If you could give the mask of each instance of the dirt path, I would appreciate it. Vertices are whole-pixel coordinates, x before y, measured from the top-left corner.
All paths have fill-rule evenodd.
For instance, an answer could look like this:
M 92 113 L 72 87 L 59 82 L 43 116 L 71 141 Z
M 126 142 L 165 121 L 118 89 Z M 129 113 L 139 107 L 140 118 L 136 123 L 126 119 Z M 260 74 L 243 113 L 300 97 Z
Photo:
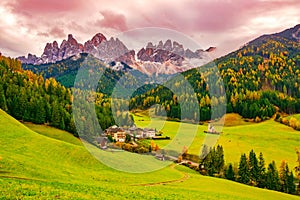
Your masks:
M 173 165 L 169 167 L 175 171 L 180 172 L 183 176 L 179 179 L 178 179 L 167 181 L 158 182 L 152 183 L 136 184 L 130 186 L 150 186 L 163 185 L 175 183 L 183 182 L 190 178 L 189 174 L 185 172 L 181 172 L 175 169 L 176 164 L 173 164 Z

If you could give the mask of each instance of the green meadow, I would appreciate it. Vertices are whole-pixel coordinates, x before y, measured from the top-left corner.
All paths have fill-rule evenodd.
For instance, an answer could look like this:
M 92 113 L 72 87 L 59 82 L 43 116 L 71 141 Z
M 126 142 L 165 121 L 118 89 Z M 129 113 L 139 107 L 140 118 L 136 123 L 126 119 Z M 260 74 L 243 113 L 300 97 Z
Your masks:
M 147 173 L 136 174 L 123 172 L 115 170 L 103 164 L 96 159 L 87 151 L 82 142 L 75 138 L 70 134 L 47 126 L 27 124 L 22 124 L 1 110 L 0 111 L 0 157 L 2 158 L 0 162 L 0 199 L 133 199 L 226 199 L 280 199 L 284 200 L 299 199 L 299 197 L 252 187 L 221 179 L 202 176 L 195 172 L 185 167 L 172 164 L 162 169 Z M 240 131 L 233 129 L 240 127 L 234 127 L 230 134 L 234 134 L 226 136 L 227 129 L 224 130 L 224 136 L 229 137 L 233 140 L 241 136 L 235 135 Z M 283 144 L 279 145 L 273 152 L 282 151 L 283 155 L 289 152 L 289 148 L 285 148 Z M 269 130 L 266 125 L 273 125 L 272 121 L 264 124 L 249 125 L 249 127 L 253 126 L 265 126 L 265 131 Z M 289 130 L 286 137 L 296 138 L 297 133 Z M 244 139 L 240 148 L 246 149 L 249 142 Z M 201 131 L 205 129 L 205 125 L 199 129 L 198 139 L 204 137 Z M 164 132 L 171 130 L 173 128 L 165 125 Z M 95 152 L 101 151 L 94 147 L 89 147 Z M 175 126 L 176 123 L 167 122 Z M 288 136 L 289 132 L 295 136 Z M 139 123 L 147 123 L 146 120 Z M 219 140 L 222 141 L 222 135 Z M 247 134 L 243 135 L 247 138 Z
M 198 125 L 182 123 L 178 122 L 168 121 L 154 117 L 150 118 L 147 112 L 140 112 L 134 114 L 135 123 L 139 126 L 144 127 L 151 127 L 156 129 L 162 131 L 164 136 L 170 136 L 172 140 L 177 134 L 182 135 L 189 133 L 188 135 L 192 135 L 192 132 L 196 131 L 195 137 L 190 139 L 192 142 L 187 151 L 192 154 L 200 155 L 201 146 L 207 138 L 215 137 L 216 144 L 220 144 L 224 147 L 225 157 L 225 162 L 238 163 L 242 153 L 249 153 L 252 149 L 257 153 L 262 152 L 267 163 L 271 162 L 273 159 L 278 165 L 284 160 L 288 162 L 290 166 L 296 166 L 297 157 L 295 152 L 295 148 L 300 146 L 300 132 L 293 129 L 292 128 L 279 123 L 271 119 L 260 123 L 246 122 L 237 114 L 227 114 L 223 129 L 223 133 L 218 136 L 203 133 L 207 130 L 208 124 Z M 159 147 L 165 147 L 173 141 L 170 140 L 155 140 L 155 143 L 159 145 Z M 180 130 L 179 128 L 180 124 L 185 126 L 185 130 Z

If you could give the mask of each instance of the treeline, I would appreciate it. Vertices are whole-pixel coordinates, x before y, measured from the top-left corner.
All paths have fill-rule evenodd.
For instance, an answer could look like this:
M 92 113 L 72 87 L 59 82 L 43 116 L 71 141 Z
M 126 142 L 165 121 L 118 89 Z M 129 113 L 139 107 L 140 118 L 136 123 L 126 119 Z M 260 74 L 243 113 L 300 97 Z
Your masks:
M 289 167 L 287 163 L 283 160 L 278 171 L 274 160 L 266 166 L 264 158 L 261 152 L 257 158 L 256 154 L 252 149 L 248 156 L 242 153 L 238 166 L 235 166 L 230 163 L 225 166 L 224 155 L 223 147 L 218 145 L 216 148 L 211 149 L 208 154 L 204 153 L 201 155 L 207 155 L 200 160 L 199 167 L 195 170 L 197 170 L 203 175 L 205 175 L 223 178 L 245 184 L 261 188 L 283 192 L 291 194 L 295 194 L 296 192 L 295 178 L 292 171 Z M 203 148 L 203 151 L 207 151 L 207 149 Z
M 24 70 L 21 68 L 21 64 L 18 60 L 0 56 L 0 108 L 19 120 L 31 122 L 38 124 L 47 124 L 70 132 L 78 137 L 77 128 L 80 128 L 86 132 L 90 138 L 90 139 L 101 133 L 96 131 L 93 127 L 97 126 L 97 122 L 103 130 L 117 123 L 124 124 L 132 124 L 133 120 L 128 113 L 117 112 L 116 117 L 113 116 L 111 109 L 111 99 L 101 93 L 95 93 L 95 102 L 91 102 L 87 99 L 82 99 L 81 105 L 76 107 L 78 116 L 76 126 L 74 120 L 72 108 L 74 95 L 71 89 L 66 88 L 59 83 L 53 78 L 45 79 L 40 75 L 37 75 L 28 70 Z M 96 116 L 96 121 L 91 119 L 92 114 L 95 110 Z M 114 109 L 120 110 L 121 104 L 116 104 Z M 82 92 L 91 93 L 88 91 L 80 91 Z

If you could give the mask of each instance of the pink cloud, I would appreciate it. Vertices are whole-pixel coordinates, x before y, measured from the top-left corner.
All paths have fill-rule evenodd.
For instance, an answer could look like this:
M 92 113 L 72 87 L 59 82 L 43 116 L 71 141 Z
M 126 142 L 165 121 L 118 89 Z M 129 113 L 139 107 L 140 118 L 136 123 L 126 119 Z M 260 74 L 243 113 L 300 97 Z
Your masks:
M 22 13 L 23 15 L 27 15 L 29 16 L 37 14 L 44 14 L 58 12 L 66 12 L 74 10 L 78 10 L 84 3 L 84 1 L 80 0 L 72 1 L 74 0 L 21 0 L 15 0 L 17 1 L 9 2 L 7 5 L 11 8 L 14 13 Z
M 36 34 L 38 35 L 36 36 L 49 37 L 49 34 L 44 32 L 40 32 Z
M 300 6 L 300 0 L 254 0 L 250 1 L 232 0 L 223 1 L 221 0 L 204 0 L 198 1 L 188 0 L 186 1 L 178 1 L 171 4 L 161 3 L 161 2 L 145 5 L 146 10 L 139 10 L 136 7 L 134 14 L 139 17 L 132 19 L 134 22 L 129 24 L 132 26 L 132 24 L 142 26 L 144 25 L 149 26 L 156 26 L 175 29 L 179 31 L 192 32 L 196 31 L 207 32 L 222 32 L 228 30 L 237 28 L 241 26 L 247 26 L 252 19 L 258 16 L 264 16 L 274 11 L 274 16 L 278 17 L 283 14 L 282 11 L 289 8 L 294 9 Z
M 113 12 L 113 11 L 106 10 L 104 11 L 100 11 L 100 12 L 103 17 L 103 19 L 99 20 L 96 21 L 95 25 L 102 27 L 116 29 L 114 30 L 124 31 L 128 29 L 125 16 L 124 15 Z
M 63 29 L 56 26 L 52 28 L 47 32 L 41 32 L 37 33 L 38 36 L 47 37 L 51 37 L 49 36 L 56 38 L 61 38 L 66 36 L 66 35 Z
M 49 34 L 55 37 L 61 38 L 62 37 L 66 36 L 66 34 L 65 34 L 63 29 L 56 26 L 52 28 L 49 32 Z
M 150 1 L 132 0 L 130 4 L 128 2 L 120 0 L 48 0 L 0 0 L 0 9 L 5 10 L 6 15 L 0 19 L 0 28 L 8 33 L 6 34 L 15 36 L 16 45 L 20 45 L 20 41 L 30 41 L 31 45 L 24 45 L 24 53 L 31 51 L 38 52 L 43 50 L 44 43 L 50 40 L 55 40 L 64 38 L 66 33 L 71 33 L 83 41 L 90 39 L 93 35 L 99 32 L 103 33 L 108 37 L 113 36 L 121 31 L 125 31 L 133 28 L 156 27 L 169 28 L 183 33 L 199 40 L 198 42 L 205 41 L 204 44 L 217 46 L 222 45 L 226 49 L 231 50 L 235 47 L 239 47 L 243 43 L 247 42 L 248 38 L 254 38 L 262 34 L 280 31 L 293 26 L 300 22 L 300 16 L 299 12 L 300 0 L 253 0 L 249 1 L 235 0 L 193 0 L 171 1 L 152 0 Z M 2 36 L 2 43 L 0 47 L 3 47 L 9 36 L 5 37 Z M 99 9 L 101 15 L 99 18 Z M 11 21 L 15 22 L 9 25 Z M 15 41 L 11 40 L 9 44 Z M 15 21 L 11 20 L 13 17 Z

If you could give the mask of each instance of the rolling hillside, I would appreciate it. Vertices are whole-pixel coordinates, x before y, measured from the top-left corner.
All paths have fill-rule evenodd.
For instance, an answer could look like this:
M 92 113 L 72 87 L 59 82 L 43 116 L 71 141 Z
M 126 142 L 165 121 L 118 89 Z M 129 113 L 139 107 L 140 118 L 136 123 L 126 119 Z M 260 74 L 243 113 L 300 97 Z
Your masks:
M 32 127 L 38 132 L 35 132 L 30 129 L 0 110 L 0 155 L 2 159 L 0 162 L 0 199 L 94 199 L 127 199 L 133 196 L 137 199 L 181 199 L 185 198 L 192 199 L 258 199 L 299 199 L 298 197 L 251 187 L 224 180 L 202 176 L 181 166 L 176 166 L 172 165 L 161 170 L 149 173 L 139 174 L 130 174 L 114 170 L 100 163 L 87 152 L 85 148 L 78 143 L 74 144 L 73 135 L 68 135 L 61 137 L 49 137 L 57 130 L 45 130 L 41 127 Z

